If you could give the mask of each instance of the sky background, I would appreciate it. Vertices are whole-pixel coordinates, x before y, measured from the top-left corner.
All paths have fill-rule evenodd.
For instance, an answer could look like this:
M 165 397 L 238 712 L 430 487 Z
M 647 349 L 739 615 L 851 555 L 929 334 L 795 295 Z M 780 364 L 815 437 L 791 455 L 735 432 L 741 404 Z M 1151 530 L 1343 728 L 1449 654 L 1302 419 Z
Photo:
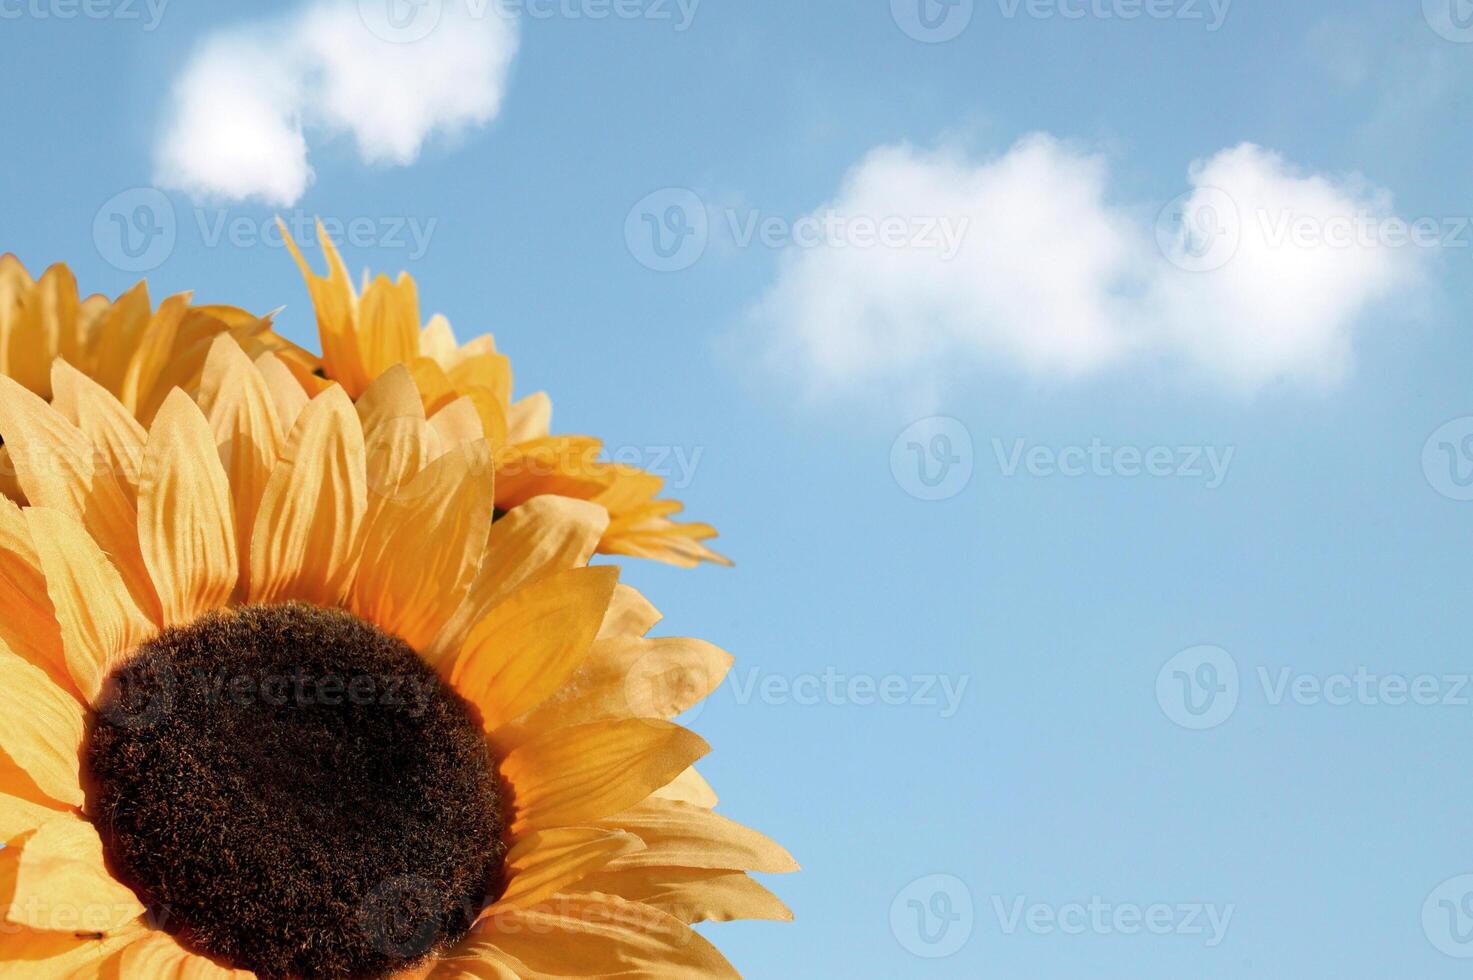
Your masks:
M 704 0 L 692 10 L 640 0 L 600 20 L 598 0 L 526 8 L 516 24 L 451 26 L 368 61 L 323 41 L 302 3 L 141 2 L 0 0 L 0 243 L 34 271 L 65 260 L 87 292 L 117 293 L 145 274 L 156 299 L 177 291 L 279 315 L 285 334 L 316 346 L 305 287 L 268 223 L 321 216 L 370 230 L 342 246 L 350 268 L 414 274 L 425 312 L 444 312 L 464 339 L 489 330 L 514 363 L 519 392 L 550 391 L 556 431 L 592 433 L 666 474 L 692 518 L 716 523 L 735 569 L 629 565 L 625 576 L 667 613 L 666 633 L 703 635 L 736 655 L 736 671 L 690 723 L 716 746 L 704 767 L 729 815 L 787 844 L 805 872 L 769 883 L 795 910 L 795 924 L 728 924 L 708 931 L 747 977 L 1433 978 L 1466 976 L 1473 949 L 1473 782 L 1465 764 L 1473 727 L 1467 611 L 1473 568 L 1473 310 L 1473 30 L 1464 0 L 1236 0 L 1226 7 L 1160 0 L 1129 20 L 1130 0 L 1055 5 L 986 0 L 919 9 L 907 0 Z M 854 223 L 815 244 L 782 229 L 822 214 L 966 225 L 958 253 L 864 244 Z M 1365 218 L 1372 234 L 1322 242 L 1336 215 Z M 1394 218 L 1430 220 L 1435 240 L 1398 241 Z M 1110 450 L 1157 448 L 1158 476 Z M 673 253 L 649 236 L 649 221 L 696 244 Z M 1274 237 L 1277 217 L 1306 218 L 1306 239 Z M 257 180 L 221 189 L 221 172 Z M 752 218 L 774 231 L 743 240 Z

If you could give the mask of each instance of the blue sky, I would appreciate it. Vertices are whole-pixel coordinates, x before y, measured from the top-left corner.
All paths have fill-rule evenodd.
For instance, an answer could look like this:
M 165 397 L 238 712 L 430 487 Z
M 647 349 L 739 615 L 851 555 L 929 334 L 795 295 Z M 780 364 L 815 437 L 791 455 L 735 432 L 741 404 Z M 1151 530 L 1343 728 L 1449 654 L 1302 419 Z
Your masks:
M 1473 559 L 1473 435 L 1471 29 L 1462 3 L 993 0 L 918 8 L 908 0 L 629 2 L 605 18 L 598 0 L 529 1 L 511 28 L 444 0 L 438 32 L 397 44 L 395 59 L 341 65 L 302 3 L 0 1 L 0 244 L 34 269 L 66 260 L 86 290 L 117 293 L 145 274 L 153 290 L 270 311 L 298 341 L 313 333 L 305 291 L 269 220 L 337 219 L 351 267 L 414 273 L 426 311 L 445 312 L 463 338 L 490 329 L 514 360 L 520 391 L 549 390 L 558 430 L 588 432 L 668 473 L 693 517 L 717 523 L 736 568 L 681 572 L 635 563 L 625 575 L 667 612 L 667 631 L 706 636 L 737 655 L 736 672 L 692 722 L 717 748 L 705 767 L 729 814 L 789 844 L 806 871 L 774 883 L 798 921 L 711 930 L 749 977 L 1455 977 L 1473 954 L 1473 850 L 1466 833 L 1473 788 L 1462 761 L 1473 723 L 1465 612 Z

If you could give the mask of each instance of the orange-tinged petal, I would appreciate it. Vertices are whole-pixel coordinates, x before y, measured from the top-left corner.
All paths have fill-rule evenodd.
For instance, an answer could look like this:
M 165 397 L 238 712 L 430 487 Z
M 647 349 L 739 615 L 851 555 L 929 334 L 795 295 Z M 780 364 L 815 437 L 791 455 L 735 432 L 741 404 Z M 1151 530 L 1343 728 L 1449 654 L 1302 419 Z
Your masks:
M 487 388 L 500 405 L 510 405 L 512 386 L 512 371 L 509 359 L 504 355 L 496 353 L 479 353 L 461 359 L 447 370 L 447 376 L 454 387 L 461 390 L 476 386 Z
M 151 317 L 146 329 L 137 338 L 138 344 L 131 354 L 118 395 L 121 402 L 145 423 L 151 420 L 147 412 L 148 405 L 156 402 L 155 392 L 159 385 L 159 379 L 170 366 L 181 326 L 189 311 L 189 294 L 181 294 L 165 299 Z
M 25 660 L 42 668 L 54 680 L 67 690 L 76 691 L 66 664 L 60 630 L 25 516 L 17 505 L 0 497 L 0 641 Z
M 284 238 L 306 281 L 316 314 L 326 374 L 345 388 L 351 397 L 358 398 L 372 379 L 365 366 L 355 322 L 356 299 L 350 278 L 335 247 L 319 220 L 317 227 L 317 238 L 326 256 L 329 272 L 325 278 L 314 273 L 283 223 L 278 219 Z
M 141 281 L 112 302 L 95 328 L 95 346 L 93 363 L 87 372 L 102 386 L 116 396 L 121 396 L 128 371 L 135 355 L 141 346 L 141 339 L 149 327 L 152 316 L 152 305 L 146 282 Z
M 147 433 L 130 412 L 107 390 L 63 360 L 57 359 L 52 367 L 53 407 L 78 428 L 99 451 L 99 463 L 116 474 L 131 500 L 136 499 L 138 477 Z
M 172 936 L 160 931 L 148 931 L 108 958 L 108 968 L 117 971 L 114 975 L 120 978 L 147 978 L 151 980 L 254 980 L 255 974 L 247 971 L 228 968 L 182 947 Z
M 580 881 L 578 889 L 617 895 L 661 910 L 688 924 L 745 920 L 792 921 L 792 913 L 776 895 L 742 872 L 671 867 L 648 867 L 595 872 Z
M 250 599 L 254 602 L 275 602 L 295 599 L 333 606 L 345 595 L 356 565 L 361 529 L 367 507 L 364 442 L 360 422 L 343 389 L 335 387 L 318 396 L 303 411 L 269 479 L 257 517 L 251 544 Z
M 225 605 L 234 591 L 239 572 L 229 484 L 208 421 L 192 399 L 176 388 L 162 406 L 149 433 L 139 491 L 139 537 L 144 557 L 163 606 L 164 625 L 185 625 L 207 612 Z
M 24 775 L 44 796 L 61 804 L 80 806 L 85 800 L 81 782 L 81 751 L 85 734 L 85 719 L 82 706 L 75 698 L 52 682 L 43 671 L 7 650 L 0 650 L 0 772 L 13 768 Z M 6 793 L 13 793 L 11 778 L 3 788 Z
M 438 363 L 428 357 L 419 357 L 407 364 L 422 398 L 426 414 L 433 415 L 456 398 L 458 394 L 445 371 Z
M 30 504 L 59 511 L 83 523 L 94 540 L 112 557 L 138 607 L 155 620 L 160 607 L 139 548 L 136 527 L 136 512 L 116 475 L 95 465 L 96 450 L 90 440 L 58 412 L 8 378 L 0 377 L 0 434 L 10 451 L 20 484 Z
M 125 930 L 147 912 L 132 891 L 112 877 L 107 868 L 101 840 L 90 822 L 69 814 L 60 814 L 0 852 L 0 901 L 5 921 L 39 931 L 110 934 Z
M 607 524 L 606 511 L 586 502 L 551 496 L 537 498 L 492 524 L 484 560 L 464 602 L 425 654 L 433 663 L 458 656 L 470 630 L 483 620 L 497 604 L 539 575 L 585 566 Z
M 77 688 L 89 703 L 94 700 L 114 662 L 153 632 L 154 627 L 137 609 L 115 567 L 82 525 L 61 512 L 34 506 L 24 511 L 61 631 L 67 668 Z
M 450 675 L 451 686 L 479 709 L 489 732 L 536 708 L 565 684 L 589 652 L 618 578 L 618 568 L 604 566 L 595 568 L 574 568 L 544 576 L 512 594 L 471 630 Z
M 645 636 L 664 616 L 644 596 L 631 586 L 622 584 L 617 588 L 599 635 L 600 639 L 623 636 Z
M 283 443 L 283 433 L 269 389 L 263 377 L 234 339 L 223 337 L 215 339 L 205 363 L 199 399 L 200 407 L 207 415 L 229 487 L 238 566 L 236 594 L 245 595 L 249 574 L 251 536 L 260 502 Z
M 518 833 L 550 827 L 582 825 L 628 809 L 668 782 L 710 750 L 705 740 L 674 723 L 640 720 L 607 721 L 555 730 L 511 750 L 502 761 L 501 773 L 514 789 L 516 815 L 513 830 Z
M 494 478 L 489 452 L 483 444 L 470 444 L 439 458 L 406 487 L 377 500 L 364 531 L 364 549 L 350 604 L 355 613 L 402 638 L 411 646 L 421 650 L 433 639 L 462 601 L 474 578 L 492 521 Z
M 552 494 L 587 500 L 597 496 L 607 487 L 609 478 L 603 465 L 596 461 L 603 445 L 598 440 L 579 436 L 555 436 L 505 447 L 498 455 L 498 508 L 510 510 L 539 495 Z
M 786 850 L 763 835 L 701 807 L 656 798 L 647 800 L 606 820 L 595 822 L 607 829 L 620 829 L 636 835 L 647 845 L 644 850 L 625 855 L 610 864 L 611 869 L 659 866 L 751 871 L 766 873 L 792 873 L 800 868 Z
M 517 977 L 544 980 L 555 978 L 608 978 L 612 980 L 689 980 L 693 978 L 738 979 L 738 974 L 708 942 L 672 916 L 651 907 L 605 894 L 563 894 L 530 909 L 520 909 L 485 919 L 470 941 L 444 962 L 434 977 L 455 977 L 454 966 L 462 959 L 484 958 L 514 964 Z
M 417 291 L 413 279 L 402 273 L 396 282 L 381 274 L 368 284 L 357 306 L 357 335 L 366 376 L 373 379 L 396 364 L 408 363 L 420 356 L 420 327 Z
M 606 865 L 616 857 L 642 849 L 644 845 L 637 837 L 617 831 L 575 827 L 551 829 L 530 834 L 519 841 L 506 853 L 504 864 L 508 885 L 502 895 L 485 914 L 497 914 L 515 908 L 525 908 L 540 903 Z

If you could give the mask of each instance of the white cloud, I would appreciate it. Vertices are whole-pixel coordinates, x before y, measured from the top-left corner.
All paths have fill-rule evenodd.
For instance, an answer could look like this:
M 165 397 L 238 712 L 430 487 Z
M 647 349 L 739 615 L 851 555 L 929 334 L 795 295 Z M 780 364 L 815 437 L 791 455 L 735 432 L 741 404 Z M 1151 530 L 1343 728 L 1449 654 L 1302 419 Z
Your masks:
M 156 178 L 160 184 L 196 195 L 258 200 L 283 207 L 300 199 L 314 175 L 308 160 L 308 137 L 335 132 L 349 132 L 366 163 L 413 164 L 425 142 L 437 132 L 450 134 L 491 121 L 500 109 L 508 71 L 518 46 L 516 23 L 500 14 L 500 4 L 448 4 L 436 7 L 433 29 L 400 38 L 363 18 L 357 3 L 340 0 L 315 4 L 286 19 L 251 24 L 214 35 L 201 44 L 175 83 L 172 110 L 156 152 Z
M 1256 387 L 1279 379 L 1318 384 L 1338 379 L 1349 363 L 1355 329 L 1371 306 L 1414 281 L 1421 249 L 1397 242 L 1389 198 L 1357 179 L 1302 174 L 1277 155 L 1247 143 L 1191 165 L 1190 191 L 1171 207 L 1124 206 L 1111 201 L 1109 166 L 1103 157 L 1045 135 L 1031 135 L 997 158 L 977 162 L 956 151 L 887 146 L 869 153 L 845 178 L 835 198 L 814 213 L 884 221 L 899 215 L 918 228 L 935 219 L 963 225 L 966 237 L 954 256 L 929 247 L 862 247 L 833 238 L 785 253 L 777 280 L 751 314 L 770 333 L 768 345 L 777 362 L 799 369 L 820 391 L 887 382 L 928 390 L 939 376 L 1004 369 L 1047 379 L 1069 379 L 1161 359 L 1192 365 L 1229 384 Z

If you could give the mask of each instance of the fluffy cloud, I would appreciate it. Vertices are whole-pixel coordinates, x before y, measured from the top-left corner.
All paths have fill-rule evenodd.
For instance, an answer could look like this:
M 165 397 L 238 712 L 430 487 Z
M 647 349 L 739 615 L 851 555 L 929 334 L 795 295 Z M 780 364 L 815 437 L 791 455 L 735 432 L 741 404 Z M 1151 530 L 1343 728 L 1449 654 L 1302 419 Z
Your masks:
M 797 367 L 822 391 L 886 381 L 929 389 L 932 377 L 1003 368 L 1049 379 L 1070 379 L 1161 358 L 1194 366 L 1230 384 L 1254 387 L 1279 380 L 1320 384 L 1337 380 L 1349 365 L 1355 328 L 1372 306 L 1415 281 L 1420 249 L 1400 239 L 1388 196 L 1355 179 L 1301 173 L 1276 154 L 1247 143 L 1190 166 L 1189 192 L 1167 206 L 1122 206 L 1111 199 L 1109 165 L 1103 157 L 1045 135 L 1032 135 L 994 159 L 976 162 L 957 152 L 890 145 L 871 152 L 846 176 L 836 196 L 814 214 L 884 222 L 901 217 L 914 230 L 939 220 L 965 230 L 955 253 L 916 233 L 901 247 L 862 247 L 833 238 L 785 253 L 777 280 L 751 313 L 770 333 L 770 349 L 780 363 Z
M 290 18 L 229 29 L 202 42 L 175 83 L 170 116 L 156 151 L 156 178 L 160 184 L 201 196 L 260 200 L 270 205 L 287 206 L 300 199 L 314 175 L 308 160 L 308 135 L 348 132 L 365 162 L 404 165 L 414 162 L 426 140 L 437 132 L 452 133 L 490 121 L 498 113 L 517 44 L 516 24 L 498 13 L 500 5 L 448 4 L 431 8 L 438 19 L 412 35 L 361 15 L 366 5 L 340 0 L 312 5 Z

